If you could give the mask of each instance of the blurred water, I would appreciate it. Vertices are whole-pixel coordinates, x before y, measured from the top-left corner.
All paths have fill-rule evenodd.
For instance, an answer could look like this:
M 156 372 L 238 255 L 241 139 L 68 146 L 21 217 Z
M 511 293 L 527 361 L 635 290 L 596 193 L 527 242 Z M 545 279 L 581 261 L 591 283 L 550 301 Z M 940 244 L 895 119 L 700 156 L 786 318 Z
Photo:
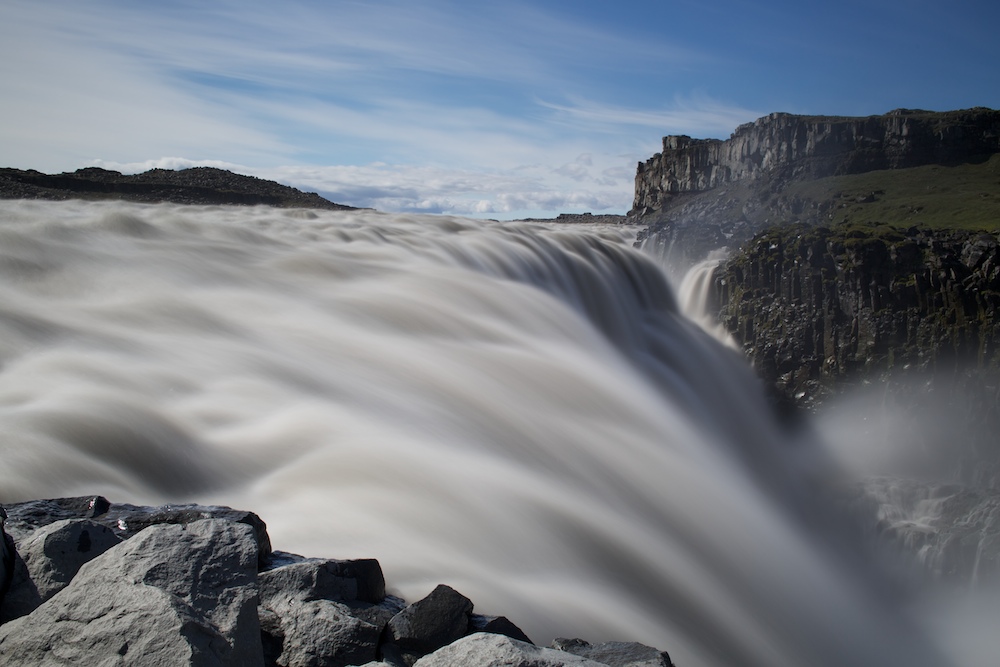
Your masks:
M 379 558 L 391 587 L 412 601 L 445 582 L 472 598 L 481 612 L 506 614 L 541 644 L 558 635 L 642 641 L 668 650 L 682 667 L 736 665 L 752 667 L 947 665 L 927 627 L 886 578 L 858 556 L 815 493 L 836 475 L 816 445 L 790 441 L 776 426 L 743 359 L 680 314 L 661 268 L 631 247 L 632 234 L 620 228 L 552 226 L 357 212 L 309 212 L 253 208 L 157 206 L 70 202 L 2 202 L 0 206 L 0 501 L 99 493 L 116 502 L 218 502 L 257 512 L 266 520 L 276 548 L 315 556 Z

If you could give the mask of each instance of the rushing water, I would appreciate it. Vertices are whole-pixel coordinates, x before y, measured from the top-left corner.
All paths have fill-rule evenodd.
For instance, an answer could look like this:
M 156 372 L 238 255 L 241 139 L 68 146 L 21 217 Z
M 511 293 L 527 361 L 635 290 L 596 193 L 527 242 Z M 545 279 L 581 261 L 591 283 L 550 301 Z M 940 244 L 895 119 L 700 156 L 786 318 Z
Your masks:
M 680 666 L 822 667 L 950 664 L 904 594 L 851 547 L 816 494 L 834 474 L 821 450 L 807 442 L 793 442 L 776 426 L 743 359 L 680 314 L 663 273 L 654 262 L 631 248 L 632 235 L 621 228 L 549 226 L 382 214 L 114 204 L 4 202 L 0 215 L 0 501 L 99 493 L 114 501 L 223 503 L 255 511 L 266 520 L 276 548 L 320 557 L 377 557 L 396 591 L 412 601 L 444 582 L 471 597 L 483 613 L 504 613 L 542 644 L 557 635 L 641 641 L 669 650 Z

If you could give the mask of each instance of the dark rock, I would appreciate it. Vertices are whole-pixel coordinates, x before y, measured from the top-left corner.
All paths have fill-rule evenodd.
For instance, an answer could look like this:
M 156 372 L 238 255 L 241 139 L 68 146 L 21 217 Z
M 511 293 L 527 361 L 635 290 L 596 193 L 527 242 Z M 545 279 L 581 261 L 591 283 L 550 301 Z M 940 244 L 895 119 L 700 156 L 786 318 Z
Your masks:
M 558 638 L 552 643 L 551 648 L 567 652 L 613 667 L 673 667 L 673 663 L 667 653 L 645 645 L 633 642 L 607 642 L 596 644 L 592 644 L 580 639 L 572 639 Z
M 416 661 L 415 667 L 452 667 L 459 665 L 466 667 L 562 667 L 568 665 L 583 667 L 607 667 L 600 663 L 564 651 L 542 648 L 501 635 L 486 633 L 476 633 L 454 642 Z
M 15 565 L 15 557 L 16 553 L 13 539 L 6 533 L 5 524 L 8 516 L 5 509 L 0 506 L 0 610 L 2 608 L 5 597 L 9 589 L 14 575 Z
M 477 614 L 470 615 L 469 633 L 484 632 L 504 635 L 526 643 L 534 644 L 521 629 L 504 616 L 489 616 Z
M 379 563 L 370 559 L 348 561 L 305 559 L 260 573 L 260 596 L 262 641 L 268 659 L 266 663 L 288 667 L 337 667 L 364 663 L 376 659 L 380 637 L 393 612 L 379 605 L 385 600 L 384 580 Z
M 439 585 L 425 598 L 410 605 L 397 614 L 389 621 L 387 629 L 389 642 L 398 646 L 405 656 L 413 659 L 432 652 L 466 635 L 469 629 L 470 621 L 473 605 L 470 600 L 453 589 L 445 585 Z
M 118 172 L 94 168 L 84 168 L 71 173 L 48 175 L 32 170 L 0 169 L 0 199 L 116 199 L 141 202 L 170 202 L 184 204 L 219 205 L 266 205 L 270 206 L 338 210 L 349 210 L 354 208 L 326 200 L 315 193 L 304 193 L 294 188 L 266 180 L 209 167 L 197 167 L 177 171 L 157 169 L 134 175 L 124 175 Z
M 262 643 L 267 649 L 269 660 L 265 664 L 286 667 L 338 667 L 363 664 L 376 659 L 382 628 L 358 618 L 347 605 L 327 600 L 302 601 L 288 598 L 272 598 L 262 604 Z

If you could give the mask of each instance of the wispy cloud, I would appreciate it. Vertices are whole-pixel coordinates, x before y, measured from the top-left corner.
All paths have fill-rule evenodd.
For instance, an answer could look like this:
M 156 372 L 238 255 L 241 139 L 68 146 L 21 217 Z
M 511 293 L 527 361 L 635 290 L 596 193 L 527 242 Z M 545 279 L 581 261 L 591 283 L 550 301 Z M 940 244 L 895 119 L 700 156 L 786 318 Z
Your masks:
M 12 165 L 54 170 L 99 163 L 137 171 L 137 164 L 175 168 L 187 165 L 218 165 L 316 190 L 343 203 L 392 210 L 421 210 L 483 215 L 566 210 L 625 211 L 631 204 L 635 163 L 657 151 L 661 134 L 729 131 L 754 116 L 704 97 L 676 98 L 670 105 L 615 102 L 612 94 L 593 87 L 592 72 L 630 73 L 704 60 L 705 55 L 664 41 L 649 43 L 523 2 L 483 5 L 433 0 L 416 5 L 402 0 L 268 3 L 253 1 L 139 3 L 99 0 L 85 4 L 54 0 L 41 12 L 38 3 L 10 0 L 0 10 L 0 71 L 6 86 L 0 110 L 0 147 Z
M 594 127 L 621 132 L 622 126 L 636 126 L 659 129 L 666 134 L 697 133 L 715 136 L 728 136 L 738 125 L 763 116 L 763 112 L 726 104 L 703 95 L 688 97 L 675 97 L 672 104 L 655 109 L 637 109 L 599 103 L 577 98 L 567 103 L 561 104 L 540 100 L 539 104 L 571 120 Z

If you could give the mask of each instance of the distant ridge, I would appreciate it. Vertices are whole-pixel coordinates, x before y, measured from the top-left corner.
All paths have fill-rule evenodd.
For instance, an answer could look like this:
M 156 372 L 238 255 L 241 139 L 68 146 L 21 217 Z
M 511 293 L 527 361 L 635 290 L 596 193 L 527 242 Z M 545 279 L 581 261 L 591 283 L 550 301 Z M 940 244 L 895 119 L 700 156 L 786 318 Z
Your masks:
M 45 174 L 37 171 L 8 168 L 0 168 L 0 199 L 36 199 L 59 200 L 75 199 L 98 200 L 121 200 L 150 203 L 167 202 L 183 204 L 218 205 L 265 205 L 283 208 L 308 208 L 332 210 L 356 210 L 355 207 L 334 203 L 314 193 L 308 193 L 271 181 L 211 167 L 197 167 L 175 171 L 163 169 L 155 169 L 135 175 L 124 175 L 120 172 L 91 167 L 54 175 Z

